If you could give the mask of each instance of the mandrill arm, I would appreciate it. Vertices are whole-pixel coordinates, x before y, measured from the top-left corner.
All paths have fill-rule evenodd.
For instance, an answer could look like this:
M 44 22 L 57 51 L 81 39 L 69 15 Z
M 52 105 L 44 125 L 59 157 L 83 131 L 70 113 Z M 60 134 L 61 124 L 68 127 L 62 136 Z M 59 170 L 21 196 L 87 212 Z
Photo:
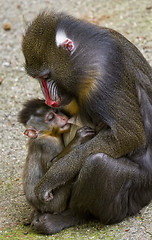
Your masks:
M 114 158 L 118 158 L 128 153 L 139 146 L 143 145 L 145 142 L 143 124 L 139 121 L 134 123 L 134 127 L 136 127 L 136 134 L 129 129 L 125 129 L 119 125 L 113 129 L 103 129 L 93 138 L 89 141 L 76 147 L 69 153 L 63 154 L 59 154 L 59 156 L 54 159 L 54 163 L 47 172 L 44 176 L 35 187 L 35 193 L 41 201 L 48 201 L 50 192 L 61 185 L 63 185 L 77 175 L 82 167 L 82 166 L 89 156 L 91 154 L 95 154 L 100 152 L 105 153 Z M 129 161 L 130 167 L 132 167 L 133 163 Z M 80 129 L 82 132 L 85 127 Z M 118 133 L 114 136 L 114 132 Z M 132 125 L 133 128 L 133 122 Z

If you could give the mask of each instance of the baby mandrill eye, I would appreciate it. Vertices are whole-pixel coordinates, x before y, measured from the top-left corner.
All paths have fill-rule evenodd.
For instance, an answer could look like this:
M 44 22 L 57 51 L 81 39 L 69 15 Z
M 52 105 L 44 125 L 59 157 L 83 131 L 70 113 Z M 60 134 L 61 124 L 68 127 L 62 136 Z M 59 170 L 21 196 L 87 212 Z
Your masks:
M 54 114 L 55 113 L 51 112 L 46 116 L 46 120 L 49 121 L 53 120 L 54 116 Z

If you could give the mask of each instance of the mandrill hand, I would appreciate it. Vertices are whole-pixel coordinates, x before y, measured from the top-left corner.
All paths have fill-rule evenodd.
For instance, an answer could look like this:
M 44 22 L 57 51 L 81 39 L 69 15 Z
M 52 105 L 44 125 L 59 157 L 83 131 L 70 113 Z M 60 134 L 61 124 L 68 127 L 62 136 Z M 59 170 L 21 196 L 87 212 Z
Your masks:
M 46 189 L 46 186 L 43 186 L 43 182 L 41 182 L 41 180 L 37 183 L 39 184 L 36 184 L 34 191 L 37 198 L 42 202 L 48 202 L 52 200 L 54 196 L 53 197 L 52 190 L 50 189 Z
M 88 141 L 94 137 L 95 135 L 95 130 L 87 126 L 85 126 L 77 130 L 75 137 L 79 144 L 82 144 Z

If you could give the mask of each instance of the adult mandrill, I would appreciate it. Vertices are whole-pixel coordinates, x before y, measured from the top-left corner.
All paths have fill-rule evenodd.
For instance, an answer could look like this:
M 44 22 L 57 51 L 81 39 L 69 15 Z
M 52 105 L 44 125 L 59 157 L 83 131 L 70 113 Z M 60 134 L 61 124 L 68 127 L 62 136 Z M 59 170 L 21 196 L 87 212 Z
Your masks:
M 41 233 L 52 234 L 54 226 L 57 232 L 64 228 L 81 223 L 82 220 L 87 219 L 93 216 L 99 219 L 103 224 L 110 224 L 122 221 L 125 217 L 133 215 L 139 212 L 141 208 L 148 204 L 152 198 L 152 69 L 137 48 L 119 33 L 113 30 L 96 26 L 63 14 L 47 13 L 43 12 L 29 25 L 23 38 L 22 47 L 26 62 L 25 67 L 28 74 L 39 81 L 46 100 L 46 104 L 53 107 L 62 107 L 71 114 L 75 116 L 79 115 L 84 124 L 92 126 L 94 128 L 102 126 L 104 123 L 104 128 L 101 127 L 97 135 L 87 142 L 75 148 L 69 153 L 63 157 L 59 154 L 54 163 L 36 186 L 35 191 L 38 198 L 43 202 L 48 200 L 50 192 L 77 176 L 77 179 L 72 189 L 70 204 L 68 210 L 61 214 L 53 215 L 46 213 L 42 214 L 37 220 L 34 225 L 37 230 L 41 229 Z

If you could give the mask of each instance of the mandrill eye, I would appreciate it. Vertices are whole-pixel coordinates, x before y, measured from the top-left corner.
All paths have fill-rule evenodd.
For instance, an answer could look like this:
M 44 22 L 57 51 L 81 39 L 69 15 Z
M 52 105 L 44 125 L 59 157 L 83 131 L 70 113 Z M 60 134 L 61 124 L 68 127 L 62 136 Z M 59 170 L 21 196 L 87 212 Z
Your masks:
M 49 73 L 44 75 L 40 77 L 40 79 L 45 80 L 51 79 L 51 73 L 49 71 Z
M 46 70 L 42 71 L 42 72 L 35 76 L 33 77 L 35 78 L 42 81 L 43 80 L 47 80 L 51 79 L 52 75 L 50 70 Z
M 53 112 L 52 111 L 50 112 L 46 115 L 46 121 L 52 121 L 54 117 L 55 116 Z

